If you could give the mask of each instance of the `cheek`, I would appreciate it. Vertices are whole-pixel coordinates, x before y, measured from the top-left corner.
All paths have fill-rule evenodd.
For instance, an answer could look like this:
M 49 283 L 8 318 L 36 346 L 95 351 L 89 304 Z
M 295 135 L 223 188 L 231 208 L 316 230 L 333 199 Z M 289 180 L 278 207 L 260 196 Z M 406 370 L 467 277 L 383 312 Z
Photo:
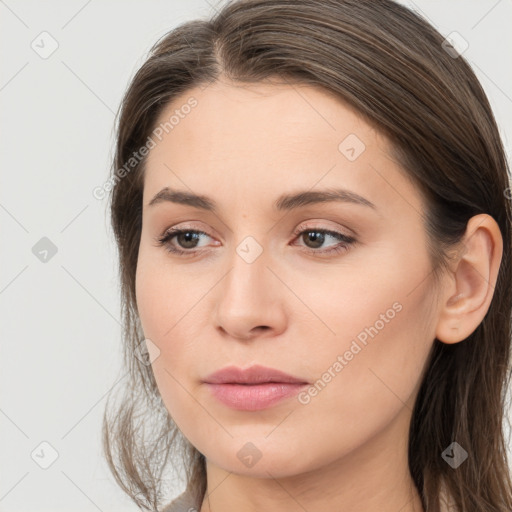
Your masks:
M 432 295 L 428 288 L 429 280 L 425 278 L 429 270 L 428 261 L 421 256 L 413 261 L 407 254 L 402 254 L 389 250 L 389 258 L 382 256 L 382 265 L 369 264 L 361 266 L 367 271 L 343 272 L 343 279 L 325 280 L 321 292 L 309 303 L 335 334 L 320 337 L 317 330 L 314 353 L 306 339 L 301 357 L 315 375 L 315 384 L 304 397 L 304 420 L 311 421 L 316 410 L 326 418 L 325 433 L 336 432 L 335 424 L 344 424 L 343 436 L 351 431 L 353 436 L 361 436 L 366 427 L 368 436 L 371 430 L 389 421 L 405 406 L 413 407 L 413 399 L 435 336 L 431 305 Z
M 340 339 L 337 348 L 339 354 L 344 354 L 349 366 L 360 366 L 359 370 L 350 372 L 357 385 L 368 387 L 368 380 L 378 380 L 378 376 L 393 389 L 402 393 L 400 397 L 405 401 L 408 397 L 408 389 L 417 378 L 434 338 L 431 324 L 431 295 L 428 288 L 429 280 L 424 278 L 428 273 L 428 261 L 420 256 L 411 263 L 412 258 L 408 254 L 389 251 L 388 257 L 382 256 L 382 266 L 368 266 L 366 272 L 358 272 L 347 279 L 344 289 L 339 295 L 341 307 L 336 325 Z M 336 321 L 336 315 L 331 320 Z
M 158 278 L 157 274 L 149 268 L 147 269 L 139 264 L 136 276 L 136 290 L 137 306 L 140 320 L 146 337 L 155 340 L 159 340 L 162 332 L 169 328 L 169 321 L 164 313 L 167 308 L 168 294 L 165 293 L 165 282 Z
M 147 249 L 141 248 L 136 273 L 136 290 L 137 306 L 141 323 L 146 337 L 152 339 L 158 344 L 166 337 L 171 335 L 173 327 L 179 318 L 184 315 L 188 304 L 192 302 L 195 294 L 192 287 L 187 287 L 183 275 L 176 271 L 176 267 L 163 260 L 163 262 Z
M 350 325 L 354 334 L 343 337 L 327 358 L 323 358 L 319 368 L 319 380 L 315 382 L 313 396 L 303 398 L 309 401 L 296 418 L 306 430 L 315 430 L 317 439 L 329 439 L 328 445 L 319 440 L 320 453 L 330 458 L 329 446 L 335 446 L 336 456 L 340 456 L 365 443 L 400 417 L 405 418 L 414 408 L 414 401 L 421 379 L 422 373 L 432 342 L 424 329 L 418 328 L 424 321 L 424 315 L 428 308 L 422 306 L 421 301 L 402 296 L 399 301 L 402 309 L 388 309 L 387 297 L 380 301 L 374 295 L 367 303 L 367 313 L 356 320 L 352 317 L 343 317 L 346 325 Z M 317 420 L 318 416 L 323 418 L 321 424 Z M 404 419 L 403 430 L 408 428 Z M 382 320 L 381 313 L 388 322 Z
M 201 361 L 201 353 L 194 341 L 197 337 L 188 326 L 197 321 L 194 308 L 204 294 L 204 290 L 190 286 L 190 278 L 182 272 L 177 272 L 175 266 L 164 263 L 156 265 L 141 250 L 136 275 L 136 293 L 138 313 L 145 338 L 150 339 L 158 349 L 158 356 L 152 361 L 152 368 L 159 391 L 166 407 L 179 426 L 181 414 L 192 414 L 193 401 L 183 387 L 190 389 L 190 376 L 194 374 L 193 361 Z

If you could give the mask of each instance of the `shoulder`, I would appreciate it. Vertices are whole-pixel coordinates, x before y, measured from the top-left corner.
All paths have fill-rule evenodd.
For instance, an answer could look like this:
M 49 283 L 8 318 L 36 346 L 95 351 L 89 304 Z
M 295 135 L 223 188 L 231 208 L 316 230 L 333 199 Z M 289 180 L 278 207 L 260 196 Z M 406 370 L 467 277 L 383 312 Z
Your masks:
M 199 512 L 201 504 L 197 502 L 191 494 L 191 493 L 186 490 L 166 506 L 161 512 Z

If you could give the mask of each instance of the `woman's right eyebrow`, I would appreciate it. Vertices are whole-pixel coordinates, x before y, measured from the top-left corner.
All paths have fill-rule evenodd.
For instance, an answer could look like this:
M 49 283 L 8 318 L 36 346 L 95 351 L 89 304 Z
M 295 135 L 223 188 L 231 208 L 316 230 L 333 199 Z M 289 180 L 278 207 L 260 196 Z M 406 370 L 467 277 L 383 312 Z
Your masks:
M 178 204 L 182 204 L 209 211 L 216 213 L 216 209 L 215 202 L 211 199 L 203 195 L 199 195 L 189 192 L 170 189 L 169 187 L 165 187 L 156 194 L 147 205 L 149 207 L 164 202 L 170 202 Z
M 377 211 L 376 206 L 372 202 L 360 195 L 347 189 L 339 188 L 329 188 L 329 189 L 313 191 L 311 190 L 302 191 L 281 195 L 274 203 L 274 209 L 278 211 L 286 211 L 314 204 L 330 202 L 339 202 L 348 203 L 365 206 Z M 204 195 L 200 195 L 190 192 L 177 190 L 165 187 L 156 194 L 147 205 L 149 207 L 162 202 L 169 202 L 185 205 L 215 213 L 218 213 L 215 201 L 211 198 Z

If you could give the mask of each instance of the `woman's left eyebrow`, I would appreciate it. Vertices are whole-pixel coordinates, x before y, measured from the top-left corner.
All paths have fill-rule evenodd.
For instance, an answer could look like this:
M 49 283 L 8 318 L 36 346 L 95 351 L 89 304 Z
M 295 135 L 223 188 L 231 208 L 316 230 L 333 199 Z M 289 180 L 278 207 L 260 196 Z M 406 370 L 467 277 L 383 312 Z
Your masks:
M 286 194 L 279 197 L 273 206 L 279 211 L 288 210 L 312 204 L 331 202 L 345 202 L 368 207 L 377 210 L 376 206 L 372 202 L 360 195 L 347 189 L 339 188 L 333 189 L 329 189 L 314 191 L 310 190 L 297 192 L 292 194 Z
M 274 209 L 278 211 L 286 211 L 313 204 L 332 202 L 342 202 L 365 206 L 377 211 L 376 206 L 372 202 L 360 195 L 346 189 L 339 188 L 335 189 L 328 189 L 316 191 L 308 190 L 281 195 L 274 203 Z M 214 213 L 218 213 L 215 201 L 208 196 L 195 194 L 188 191 L 182 191 L 165 187 L 156 194 L 146 206 L 151 206 L 163 202 L 170 202 L 178 204 L 182 204 Z

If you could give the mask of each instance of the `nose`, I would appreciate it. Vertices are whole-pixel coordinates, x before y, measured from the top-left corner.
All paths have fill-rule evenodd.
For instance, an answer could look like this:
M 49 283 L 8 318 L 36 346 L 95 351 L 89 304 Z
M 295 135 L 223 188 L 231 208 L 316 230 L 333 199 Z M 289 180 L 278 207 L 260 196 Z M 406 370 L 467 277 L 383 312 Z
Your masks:
M 223 335 L 242 340 L 250 340 L 256 337 L 278 335 L 285 329 L 286 319 L 284 301 L 285 286 L 275 275 L 277 269 L 269 269 L 269 259 L 264 251 L 254 261 L 250 262 L 234 251 L 230 269 L 217 287 L 215 318 L 216 325 Z

